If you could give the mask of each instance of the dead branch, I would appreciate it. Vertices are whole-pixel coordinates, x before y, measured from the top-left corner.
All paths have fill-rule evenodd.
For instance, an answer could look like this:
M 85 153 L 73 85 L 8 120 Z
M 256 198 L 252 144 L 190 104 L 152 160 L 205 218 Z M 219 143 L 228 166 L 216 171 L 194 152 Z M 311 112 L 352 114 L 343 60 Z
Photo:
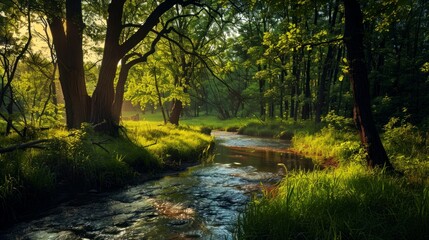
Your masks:
M 143 146 L 143 148 L 146 148 L 157 144 L 157 139 L 154 143 L 147 145 Z
M 96 142 L 92 142 L 92 144 L 97 146 L 104 150 L 105 152 L 110 153 L 108 149 L 107 149 L 103 146 L 101 145 L 104 143 L 108 141 L 109 140 L 103 140 L 105 141 Z
M 21 149 L 34 148 L 42 148 L 44 147 L 40 146 L 41 143 L 45 143 L 51 141 L 51 139 L 39 139 L 41 140 L 29 141 L 31 142 L 22 143 L 15 145 L 3 148 L 0 148 L 0 154 L 6 153 Z

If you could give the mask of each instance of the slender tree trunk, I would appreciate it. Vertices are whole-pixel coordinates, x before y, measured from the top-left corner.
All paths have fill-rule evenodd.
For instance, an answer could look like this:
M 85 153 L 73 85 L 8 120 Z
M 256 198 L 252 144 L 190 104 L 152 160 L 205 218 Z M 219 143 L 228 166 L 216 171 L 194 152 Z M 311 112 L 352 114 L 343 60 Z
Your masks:
M 304 103 L 302 110 L 302 119 L 306 120 L 310 118 L 311 100 L 311 91 L 310 87 L 311 77 L 311 51 L 309 51 L 308 54 L 308 56 L 306 64 L 306 76 L 304 90 L 304 94 L 305 98 Z
M 301 58 L 302 51 L 298 52 L 293 53 L 293 62 L 292 73 L 294 77 L 293 84 L 292 82 L 291 103 L 291 114 L 290 116 L 296 121 L 297 121 L 298 115 L 299 102 L 298 97 L 300 94 L 300 90 L 301 72 L 300 65 L 302 57 Z
M 295 115 L 295 106 L 296 90 L 295 83 L 293 83 L 293 86 L 291 88 L 290 105 L 290 108 L 289 115 L 291 118 L 295 118 L 294 113 Z
M 59 118 L 58 117 L 58 99 L 56 86 L 55 79 L 57 68 L 57 64 L 55 64 L 54 67 L 53 75 L 52 77 L 52 81 L 50 85 L 51 90 L 52 94 L 51 99 L 54 106 L 55 119 Z
M 344 37 L 347 50 L 347 56 L 350 66 L 350 82 L 352 87 L 354 99 L 354 119 L 359 131 L 361 141 L 367 153 L 367 162 L 370 167 L 383 166 L 391 170 L 393 169 L 382 144 L 373 120 L 370 104 L 370 98 L 368 74 L 365 61 L 363 41 L 364 30 L 363 29 L 363 19 L 359 4 L 357 0 L 343 0 L 345 9 L 345 30 Z
M 172 110 L 170 114 L 169 121 L 170 123 L 175 125 L 179 125 L 179 123 L 180 115 L 183 109 L 183 104 L 180 100 L 176 99 L 174 102 Z
M 281 70 L 280 79 L 280 83 L 281 83 L 280 87 L 280 91 L 279 108 L 279 112 L 280 118 L 284 118 L 284 105 L 285 85 L 285 70 L 283 69 Z
M 323 109 L 324 109 L 326 105 L 327 85 L 328 71 L 332 64 L 334 51 L 333 46 L 329 45 L 327 53 L 323 66 L 322 74 L 319 81 L 319 85 L 317 95 L 317 99 L 315 116 L 315 120 L 318 124 L 321 120 L 321 117 L 324 111 Z
M 157 94 L 159 106 L 160 106 L 161 110 L 163 116 L 164 124 L 167 124 L 167 120 L 164 107 L 162 101 L 162 97 L 160 92 L 159 89 L 158 81 L 157 77 L 156 68 L 154 71 L 154 76 L 155 86 Z M 198 115 L 198 114 L 199 113 L 195 114 Z M 198 107 L 197 108 L 198 110 Z
M 7 118 L 6 130 L 5 134 L 6 136 L 10 134 L 13 127 L 13 117 L 12 119 L 13 113 L 13 108 L 14 102 L 13 104 L 14 98 L 13 91 L 12 87 L 9 87 L 9 98 L 10 98 L 6 108 L 8 116 L 7 114 Z
M 259 80 L 259 89 L 260 105 L 260 117 L 263 118 L 265 117 L 266 109 L 264 98 L 264 92 L 265 80 Z
M 121 67 L 120 73 L 119 74 L 119 78 L 116 87 L 115 95 L 114 100 L 112 107 L 112 117 L 115 124 L 119 124 L 121 114 L 122 110 L 123 100 L 125 89 L 125 85 L 128 75 L 130 69 L 131 69 L 132 65 L 126 63 L 126 59 L 123 59 L 124 61 Z

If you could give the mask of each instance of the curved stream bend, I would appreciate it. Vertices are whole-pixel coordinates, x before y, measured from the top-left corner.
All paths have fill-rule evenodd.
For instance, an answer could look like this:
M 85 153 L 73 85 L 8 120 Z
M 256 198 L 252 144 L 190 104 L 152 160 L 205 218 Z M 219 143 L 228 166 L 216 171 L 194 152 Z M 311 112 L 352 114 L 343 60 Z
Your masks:
M 179 174 L 148 182 L 113 193 L 96 194 L 65 203 L 53 209 L 44 217 L 19 224 L 0 235 L 0 239 L 183 239 L 232 239 L 232 232 L 238 216 L 244 209 L 253 194 L 258 193 L 261 185 L 277 183 L 281 178 L 283 168 L 276 164 L 283 163 L 290 169 L 298 168 L 312 169 L 313 165 L 310 159 L 304 159 L 281 151 L 288 147 L 288 142 L 279 140 L 255 138 L 224 132 L 213 132 L 217 143 L 216 155 L 213 163 L 195 166 Z

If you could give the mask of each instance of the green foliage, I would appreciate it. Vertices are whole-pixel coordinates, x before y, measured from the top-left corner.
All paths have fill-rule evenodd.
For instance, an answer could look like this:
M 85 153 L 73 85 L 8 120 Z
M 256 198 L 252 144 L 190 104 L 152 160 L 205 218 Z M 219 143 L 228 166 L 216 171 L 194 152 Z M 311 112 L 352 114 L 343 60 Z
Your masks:
M 20 169 L 22 176 L 24 182 L 27 187 L 36 193 L 51 192 L 54 188 L 56 179 L 54 174 L 48 166 L 41 160 L 41 155 L 37 156 L 28 156 L 28 158 L 22 159 L 20 165 Z
M 418 187 L 411 190 L 404 180 L 389 176 L 380 170 L 370 171 L 359 165 L 351 165 L 334 170 L 309 172 L 290 172 L 276 189 L 265 189 L 263 197 L 258 197 L 253 200 L 239 220 L 236 231 L 236 238 L 241 239 L 385 239 L 427 239 L 429 235 L 429 210 L 429 192 L 427 187 Z
M 322 122 L 326 123 L 328 127 L 332 127 L 338 130 L 343 131 L 349 131 L 351 132 L 356 130 L 356 128 L 354 125 L 353 119 L 338 115 L 333 111 L 330 111 L 328 114 L 323 117 L 322 118 Z
M 417 127 L 403 119 L 393 117 L 384 127 L 385 132 L 382 136 L 383 143 L 389 156 L 397 169 L 403 171 L 411 180 L 418 181 L 425 181 L 429 183 L 429 148 L 428 133 L 420 130 Z
M 425 73 L 429 73 L 429 62 L 426 62 L 426 64 L 425 62 L 421 68 L 421 71 Z

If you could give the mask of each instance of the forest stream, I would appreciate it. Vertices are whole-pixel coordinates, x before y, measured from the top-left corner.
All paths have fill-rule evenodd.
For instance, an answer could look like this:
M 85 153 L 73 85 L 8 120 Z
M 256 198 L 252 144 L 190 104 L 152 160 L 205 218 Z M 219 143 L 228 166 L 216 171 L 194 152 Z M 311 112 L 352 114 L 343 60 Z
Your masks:
M 305 169 L 310 170 L 314 167 L 311 160 L 285 152 L 291 142 L 280 140 L 249 137 L 231 133 L 215 131 L 216 147 L 214 161 L 192 167 L 185 171 L 114 192 L 89 194 L 83 197 L 66 202 L 50 210 L 40 218 L 18 224 L 0 234 L 0 239 L 123 239 L 232 239 L 234 226 L 240 213 L 244 211 L 246 205 L 253 196 L 261 193 L 261 187 L 267 187 L 280 181 L 285 172 L 284 167 L 277 164 L 282 163 L 289 169 Z

